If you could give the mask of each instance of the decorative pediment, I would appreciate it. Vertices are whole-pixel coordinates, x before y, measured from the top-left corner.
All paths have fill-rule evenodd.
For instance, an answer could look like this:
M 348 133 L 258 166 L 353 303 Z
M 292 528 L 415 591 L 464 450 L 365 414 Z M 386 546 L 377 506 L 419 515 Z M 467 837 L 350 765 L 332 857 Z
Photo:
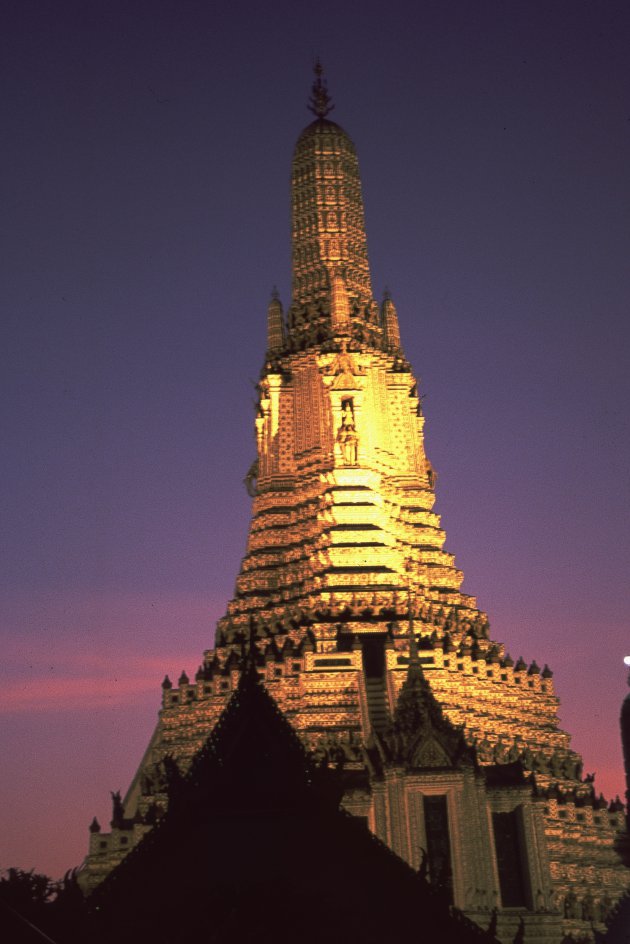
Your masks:
M 419 770 L 425 768 L 470 766 L 476 763 L 476 752 L 466 743 L 462 731 L 451 723 L 444 715 L 430 688 L 416 655 L 410 663 L 407 678 L 401 690 L 391 725 L 383 734 L 374 734 L 373 742 L 378 754 L 372 753 L 371 761 L 380 768 L 392 765 L 403 765 L 409 769 Z
M 452 765 L 452 758 L 441 745 L 435 737 L 428 737 L 420 740 L 409 760 L 409 766 L 416 768 L 432 768 L 447 767 Z
M 333 358 L 330 363 L 323 371 L 325 383 L 335 390 L 357 390 L 362 388 L 365 371 L 354 355 L 347 350 L 347 342 L 345 338 L 341 342 L 341 349 Z

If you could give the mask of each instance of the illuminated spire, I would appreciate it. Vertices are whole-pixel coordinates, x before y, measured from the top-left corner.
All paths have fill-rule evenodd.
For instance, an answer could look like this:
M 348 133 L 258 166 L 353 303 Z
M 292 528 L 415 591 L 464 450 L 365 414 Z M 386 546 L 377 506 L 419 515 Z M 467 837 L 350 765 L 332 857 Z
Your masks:
M 285 342 L 285 332 L 282 305 L 276 288 L 274 287 L 268 308 L 267 323 L 267 350 L 271 353 L 282 350 Z
M 299 306 L 321 303 L 326 311 L 330 312 L 330 293 L 334 275 L 341 275 L 345 284 L 351 311 L 355 305 L 363 310 L 373 303 L 358 160 L 353 142 L 341 127 L 326 117 L 332 108 L 326 87 L 321 76 L 321 65 L 317 63 L 310 108 L 317 117 L 299 136 L 294 153 L 292 169 L 292 214 L 293 304 Z

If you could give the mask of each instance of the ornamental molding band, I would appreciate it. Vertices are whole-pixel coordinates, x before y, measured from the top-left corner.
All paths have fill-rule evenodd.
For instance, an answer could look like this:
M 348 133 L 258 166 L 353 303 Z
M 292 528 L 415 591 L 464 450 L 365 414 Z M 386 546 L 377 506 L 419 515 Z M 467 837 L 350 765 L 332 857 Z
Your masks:
M 343 806 L 412 867 L 423 871 L 466 916 L 507 944 L 514 939 L 551 944 L 604 932 L 605 921 L 629 886 L 629 873 L 620 856 L 626 825 L 623 803 L 596 795 L 592 778 L 582 776 L 582 760 L 559 723 L 551 670 L 513 659 L 491 635 L 488 617 L 462 588 L 463 574 L 448 551 L 435 502 L 436 474 L 425 451 L 424 419 L 418 381 L 403 353 L 397 310 L 388 292 L 380 304 L 372 293 L 357 152 L 347 133 L 328 117 L 332 104 L 318 63 L 310 106 L 315 118 L 299 136 L 292 161 L 292 296 L 286 311 L 275 289 L 267 310 L 267 348 L 258 384 L 255 424 L 257 455 L 244 481 L 252 498 L 251 525 L 233 596 L 192 681 L 184 671 L 175 685 L 165 677 L 158 725 L 125 797 L 116 796 L 110 832 L 92 822 L 89 851 L 79 877 L 85 891 L 93 890 L 164 816 L 173 778 L 190 770 L 237 689 L 244 664 L 253 665 L 271 698 L 315 762 L 343 769 Z

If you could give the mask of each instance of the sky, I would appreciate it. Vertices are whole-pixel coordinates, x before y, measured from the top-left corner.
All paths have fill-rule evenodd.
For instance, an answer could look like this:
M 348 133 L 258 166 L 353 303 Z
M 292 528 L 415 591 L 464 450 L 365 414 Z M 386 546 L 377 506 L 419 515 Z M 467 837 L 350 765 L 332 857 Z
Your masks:
M 163 675 L 195 670 L 231 595 L 245 545 L 251 504 L 242 482 L 254 456 L 254 387 L 264 356 L 266 308 L 274 284 L 286 306 L 290 299 L 290 160 L 296 138 L 312 117 L 306 110 L 314 56 L 321 56 L 338 120 L 359 151 L 373 283 L 378 298 L 387 285 L 398 308 L 403 344 L 424 395 L 427 452 L 438 473 L 437 508 L 468 592 L 490 616 L 491 635 L 511 653 L 553 668 L 562 722 L 608 799 L 624 790 L 618 718 L 626 687 L 630 600 L 629 287 L 630 10 L 625 2 L 519 2 L 243 2 L 4 0 L 0 33 L 1 119 L 0 531 L 0 867 L 34 868 L 57 877 L 83 860 L 92 816 L 109 823 L 111 790 L 127 790 L 157 719 Z

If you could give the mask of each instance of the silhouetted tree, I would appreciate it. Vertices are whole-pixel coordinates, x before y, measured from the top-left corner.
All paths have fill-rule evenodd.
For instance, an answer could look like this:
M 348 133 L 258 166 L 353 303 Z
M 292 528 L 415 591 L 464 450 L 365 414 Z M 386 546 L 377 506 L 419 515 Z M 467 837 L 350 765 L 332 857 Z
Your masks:
M 57 892 L 58 886 L 48 876 L 16 868 L 9 868 L 0 877 L 0 932 L 10 936 L 5 939 L 17 942 L 38 940 L 45 941 L 47 937 L 43 930 L 50 904 Z

